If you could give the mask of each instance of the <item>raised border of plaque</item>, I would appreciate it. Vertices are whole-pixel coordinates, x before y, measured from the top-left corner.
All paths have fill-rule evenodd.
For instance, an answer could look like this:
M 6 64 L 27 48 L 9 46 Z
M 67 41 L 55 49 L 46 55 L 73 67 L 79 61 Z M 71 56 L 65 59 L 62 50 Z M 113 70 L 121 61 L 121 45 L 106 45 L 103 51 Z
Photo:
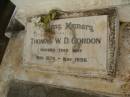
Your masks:
M 108 72 L 101 75 L 98 75 L 92 74 L 93 70 L 91 73 L 86 74 L 71 70 L 73 71 L 70 72 L 69 70 L 69 72 L 65 70 L 66 71 L 59 70 L 61 69 L 57 70 L 54 70 L 50 68 L 49 69 L 50 65 L 46 66 L 44 66 L 44 63 L 42 66 L 37 64 L 32 64 L 28 62 L 26 62 L 24 57 L 23 58 L 23 64 L 26 69 L 27 67 L 31 69 L 36 70 L 51 72 L 54 73 L 52 72 L 63 74 L 72 76 L 87 77 L 92 77 L 107 78 L 111 76 L 112 77 L 114 77 L 116 74 L 116 67 L 117 69 L 116 60 L 118 48 L 118 41 L 119 25 L 119 20 L 117 10 L 116 8 L 106 8 L 104 9 L 99 9 L 86 11 L 74 12 L 70 12 L 62 11 L 60 12 L 61 14 L 59 18 L 60 19 L 73 18 L 82 17 L 95 16 L 106 15 L 108 16 L 108 20 L 109 24 L 110 32 L 107 38 L 108 42 L 107 55 L 107 61 L 106 72 Z M 24 46 L 23 55 L 23 56 L 27 55 L 25 54 L 26 52 L 25 53 L 26 48 Z M 31 17 L 27 19 L 29 22 L 31 18 L 34 18 L 32 17 Z M 38 17 L 42 15 L 37 15 L 39 16 L 34 16 L 34 17 Z

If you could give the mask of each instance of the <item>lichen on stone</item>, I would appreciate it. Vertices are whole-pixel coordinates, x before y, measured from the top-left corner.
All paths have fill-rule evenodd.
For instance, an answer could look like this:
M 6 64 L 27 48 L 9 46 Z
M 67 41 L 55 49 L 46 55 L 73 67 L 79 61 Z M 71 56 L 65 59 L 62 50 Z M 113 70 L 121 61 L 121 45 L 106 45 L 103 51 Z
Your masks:
M 54 33 L 53 28 L 52 30 L 50 25 L 51 21 L 52 21 L 56 19 L 59 19 L 57 18 L 61 15 L 60 14 L 59 10 L 53 9 L 52 11 L 51 9 L 47 15 L 44 15 L 40 17 L 40 21 L 38 22 L 42 23 L 42 26 L 45 32 L 44 35 L 46 38 L 52 39 L 55 34 L 55 31 Z

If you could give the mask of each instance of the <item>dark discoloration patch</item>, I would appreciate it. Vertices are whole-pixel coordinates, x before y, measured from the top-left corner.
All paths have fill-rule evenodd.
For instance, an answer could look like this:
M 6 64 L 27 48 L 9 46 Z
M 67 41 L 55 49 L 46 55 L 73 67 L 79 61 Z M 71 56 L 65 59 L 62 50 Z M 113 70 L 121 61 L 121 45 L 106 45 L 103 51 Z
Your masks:
M 40 23 L 42 23 L 43 28 L 45 31 L 44 36 L 49 39 L 51 40 L 51 38 L 52 40 L 55 34 L 55 32 L 51 29 L 50 24 L 51 21 L 57 19 L 58 18 L 60 14 L 59 10 L 53 9 L 54 10 L 50 10 L 48 14 L 46 15 L 41 16 Z
M 103 95 L 92 93 L 86 93 L 75 91 L 65 89 L 52 86 L 46 85 L 40 85 L 32 83 L 20 82 L 15 82 L 11 83 L 9 91 L 7 97 L 110 97 L 108 96 Z

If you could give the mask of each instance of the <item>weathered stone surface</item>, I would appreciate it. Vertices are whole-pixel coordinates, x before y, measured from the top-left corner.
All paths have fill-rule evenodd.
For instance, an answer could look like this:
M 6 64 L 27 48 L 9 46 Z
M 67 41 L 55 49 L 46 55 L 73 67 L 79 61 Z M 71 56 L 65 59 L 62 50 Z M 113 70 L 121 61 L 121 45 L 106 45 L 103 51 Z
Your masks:
M 75 75 L 81 76 L 98 77 L 106 78 L 108 74 L 111 75 L 115 74 L 115 65 L 118 37 L 118 18 L 116 10 L 112 8 L 113 9 L 108 9 L 96 10 L 84 12 L 74 12 L 68 13 L 70 14 L 64 13 L 61 17 L 61 18 L 53 22 L 52 23 L 52 27 L 56 27 L 53 29 L 55 33 L 54 38 L 53 40 L 53 37 L 49 43 L 45 42 L 47 40 L 45 36 L 44 37 L 45 33 L 42 27 L 38 25 L 40 18 L 41 17 L 38 17 L 32 18 L 31 22 L 28 23 L 27 28 L 27 33 L 26 35 L 24 53 L 26 57 L 24 57 L 24 64 L 31 64 L 27 66 L 31 66 L 32 63 L 37 68 L 39 67 L 44 70 L 47 71 L 49 70 L 66 74 Z M 69 28 L 71 29 L 66 29 L 66 27 L 70 24 L 75 24 L 84 25 L 88 25 L 88 29 L 74 28 L 76 29 Z M 72 39 L 94 39 L 96 38 L 96 43 L 90 43 L 88 41 L 78 44 L 80 43 L 73 43 Z M 88 61 L 84 62 L 75 62 L 76 57 L 77 58 L 83 58 Z M 66 49 L 64 48 L 68 49 L 68 52 L 59 52 L 59 49 Z M 79 52 L 75 54 L 72 50 L 76 48 L 78 47 Z M 61 38 L 61 43 L 56 43 L 57 38 Z M 48 54 L 47 48 L 52 49 L 56 52 L 50 52 L 50 50 Z M 66 63 L 63 59 L 67 58 L 67 56 L 70 60 Z M 39 39 L 43 41 L 43 39 L 45 43 L 39 44 Z M 65 43 L 66 39 L 70 41 L 67 44 Z M 97 39 L 102 41 L 98 42 L 97 43 Z M 57 27 L 54 25 L 58 25 Z
M 122 89 L 122 91 L 127 92 L 130 90 L 130 23 L 122 23 L 121 27 L 120 28 L 120 38 L 119 42 L 120 40 L 119 48 L 119 52 L 118 63 L 118 67 L 117 71 L 118 69 L 118 74 L 121 79 L 121 81 L 125 81 L 124 82 L 121 87 Z
M 119 79 L 121 78 L 118 77 L 114 79 L 113 80 L 112 82 L 106 79 L 100 78 L 90 78 L 82 77 L 67 75 L 61 74 L 63 73 L 57 74 L 56 72 L 52 72 L 42 71 L 39 67 L 35 66 L 30 68 L 25 68 L 22 63 L 23 45 L 24 38 L 25 32 L 20 32 L 17 36 L 13 37 L 10 41 L 1 67 L 3 71 L 2 70 L 3 74 L 1 73 L 3 77 L 2 78 L 2 82 L 5 80 L 11 80 L 9 79 L 18 80 L 16 79 L 21 80 L 28 81 L 45 84 L 49 84 L 59 86 L 63 88 L 67 88 L 80 91 L 88 92 L 88 90 L 91 91 L 100 92 L 109 95 L 109 94 L 115 96 L 119 97 L 123 95 L 124 91 L 122 91 L 121 85 L 125 82 Z M 4 89 L 7 90 L 3 87 L 1 87 L 2 92 Z M 35 69 L 38 68 L 39 68 L 39 70 Z M 129 93 L 129 91 L 126 92 Z
M 10 40 L 8 48 L 5 55 L 5 59 L 3 61 L 0 71 L 0 75 L 2 75 L 2 77 L 0 77 L 0 96 L 2 97 L 6 97 L 6 92 L 8 89 L 8 81 L 5 81 L 11 79 L 16 80 L 16 79 L 28 81 L 32 81 L 38 83 L 51 84 L 59 86 L 66 88 L 74 89 L 79 91 L 83 91 L 87 92 L 88 90 L 92 91 L 101 92 L 105 94 L 112 95 L 118 97 L 124 97 L 128 96 L 129 97 L 130 91 L 130 75 L 129 71 L 130 71 L 129 65 L 130 67 L 129 56 L 130 52 L 129 47 L 129 30 L 128 32 L 123 30 L 121 30 L 121 36 L 123 36 L 119 38 L 120 42 L 119 42 L 121 53 L 120 57 L 117 62 L 118 62 L 118 72 L 116 77 L 111 82 L 107 80 L 95 78 L 94 79 L 90 78 L 77 77 L 59 74 L 51 72 L 49 73 L 45 71 L 41 71 L 39 68 L 39 71 L 35 69 L 35 67 L 30 69 L 26 68 L 23 67 L 21 61 L 22 63 L 22 56 L 23 50 L 22 52 L 23 46 L 24 33 L 19 33 L 19 35 L 17 37 L 13 38 Z M 56 6 L 53 6 L 53 7 L 47 8 L 45 13 L 52 8 L 56 8 Z M 113 0 L 117 5 L 119 4 L 120 0 Z M 54 3 L 52 0 L 53 4 L 48 1 L 48 4 L 52 5 L 58 4 L 60 3 Z M 84 7 L 80 7 L 82 8 L 85 8 L 87 0 L 81 3 L 85 3 Z M 72 8 L 71 7 L 73 3 L 71 3 L 68 8 Z M 75 1 L 74 0 L 74 5 L 76 4 Z M 79 3 L 77 3 L 76 7 L 77 6 L 78 6 Z M 62 4 L 58 6 L 63 6 Z M 78 2 L 81 2 L 81 1 L 78 0 Z M 62 0 L 60 2 L 64 3 L 62 1 Z M 31 15 L 33 14 L 28 13 Z M 123 0 L 124 3 L 125 0 Z M 126 0 L 128 1 L 127 3 L 130 1 Z M 44 4 L 47 5 L 47 3 Z M 79 8 L 75 9 L 77 10 Z M 129 27 L 130 26 L 126 27 L 129 28 Z M 67 2 L 66 0 L 66 2 L 65 5 Z M 112 0 L 108 0 L 110 1 Z
M 8 95 L 7 97 L 108 97 L 110 96 L 106 96 L 102 94 L 98 94 L 94 93 L 93 94 L 80 92 L 69 90 L 61 88 L 55 87 L 48 85 L 38 85 L 34 83 L 18 82 L 14 82 L 10 84 L 10 86 L 9 90 Z
M 120 20 L 124 22 L 130 22 L 130 5 L 125 5 L 123 6 L 119 6 L 118 9 Z
M 103 75 L 107 75 L 107 71 L 106 67 L 110 64 L 106 62 L 109 60 L 109 53 L 106 51 L 109 49 L 107 44 L 109 43 L 108 38 L 108 34 L 110 30 L 108 26 L 108 19 L 106 15 L 102 15 L 102 16 L 79 17 L 79 18 L 60 19 L 52 22 L 51 25 L 55 33 L 54 37 L 50 40 L 49 40 L 45 37 L 45 33 L 42 27 L 43 26 L 35 26 L 35 22 L 39 19 L 33 17 L 32 21 L 27 24 L 27 32 L 25 42 L 24 54 L 23 57 L 25 61 L 24 64 L 28 64 L 28 66 L 35 65 L 36 65 L 42 68 L 43 66 L 43 70 L 46 70 L 47 65 L 48 66 L 47 70 L 49 69 L 53 71 L 60 71 L 64 73 L 71 73 L 71 74 L 75 72 L 79 74 L 79 76 L 92 74 L 90 75 L 92 76 L 96 75 L 100 76 Z M 36 19 L 36 21 L 33 20 Z M 71 68 L 73 69 L 68 69 Z
M 20 13 L 19 14 L 23 16 L 24 13 L 25 15 L 25 17 L 29 17 L 34 15 L 43 14 L 43 13 L 46 14 L 49 10 L 54 9 L 59 9 L 65 11 L 78 11 L 85 10 L 98 9 L 111 7 L 119 7 L 119 11 L 120 20 L 123 21 L 127 19 L 128 19 L 129 15 L 128 14 L 129 14 L 129 10 L 125 10 L 127 9 L 124 7 L 120 7 L 118 6 L 123 5 L 130 4 L 130 1 L 128 0 L 81 0 L 83 1 L 75 0 L 55 0 L 51 1 L 45 0 L 39 0 L 38 2 L 35 0 L 21 0 L 23 1 L 17 0 L 12 0 L 17 6 L 19 9 Z M 123 15 L 122 14 L 124 10 L 127 14 Z M 130 5 L 127 5 L 129 6 L 130 6 Z

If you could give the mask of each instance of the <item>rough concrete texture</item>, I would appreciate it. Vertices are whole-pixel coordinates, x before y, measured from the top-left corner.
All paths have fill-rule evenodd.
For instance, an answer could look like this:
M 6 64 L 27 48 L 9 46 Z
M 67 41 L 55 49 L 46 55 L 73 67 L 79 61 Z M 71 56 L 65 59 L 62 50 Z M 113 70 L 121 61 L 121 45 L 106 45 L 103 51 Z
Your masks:
M 98 9 L 112 7 L 118 7 L 119 14 L 120 18 L 120 21 L 128 22 L 129 21 L 130 23 L 129 12 L 130 7 L 129 3 L 130 5 L 130 0 L 37 0 L 39 1 L 35 0 L 11 0 L 17 5 L 18 11 L 19 9 L 19 14 L 21 15 L 20 17 L 24 16 L 29 17 L 35 15 L 44 14 L 48 12 L 49 10 L 54 9 L 59 9 L 65 11 L 81 11 L 85 10 Z
M 33 83 L 32 85 L 32 83 L 20 82 L 13 82 L 10 86 L 9 91 L 7 97 L 108 97 L 110 96 L 106 96 L 98 94 L 86 93 L 74 91 L 61 88 L 57 88 L 49 85 L 38 85 Z
M 127 96 L 130 92 L 130 84 L 129 80 L 130 76 L 129 71 L 129 46 L 128 42 L 129 37 L 128 35 L 129 27 L 124 27 L 128 30 L 124 30 L 126 31 L 125 33 L 122 29 L 120 35 L 124 35 L 127 37 L 120 37 L 120 43 L 121 47 L 120 48 L 120 53 L 123 52 L 120 55 L 118 62 L 118 67 L 120 66 L 117 71 L 117 75 L 111 83 L 111 81 L 107 81 L 103 79 L 93 78 L 88 78 L 78 77 L 66 75 L 58 74 L 53 72 L 39 71 L 38 71 L 34 68 L 24 68 L 21 63 L 22 62 L 23 42 L 24 36 L 24 32 L 20 32 L 18 35 L 11 39 L 7 49 L 6 52 L 3 62 L 1 66 L 0 73 L 1 74 L 0 79 L 1 77 L 0 86 L 0 92 L 2 96 L 0 97 L 6 97 L 5 95 L 7 94 L 9 86 L 8 86 L 11 80 L 20 80 L 29 81 L 37 83 L 46 84 L 56 85 L 58 87 L 81 91 L 85 92 L 92 91 L 96 93 L 102 93 L 100 94 L 110 95 L 116 97 L 127 97 L 126 94 Z M 124 46 L 121 46 L 126 44 L 127 42 L 126 48 L 121 48 L 122 47 Z M 127 40 L 127 41 L 123 41 L 125 40 Z
M 117 75 L 114 79 L 113 81 L 107 81 L 103 79 L 94 78 L 96 79 L 89 78 L 77 77 L 59 74 L 51 72 L 42 71 L 38 71 L 34 68 L 24 68 L 22 64 L 23 44 L 24 36 L 25 32 L 23 31 L 21 32 L 10 40 L 8 47 L 5 54 L 4 59 L 1 66 L 0 67 L 0 97 L 7 97 L 8 89 L 10 94 L 8 97 L 11 97 L 12 94 L 15 97 L 13 94 L 17 93 L 21 93 L 25 94 L 21 91 L 27 92 L 25 91 L 24 90 L 24 85 L 18 86 L 21 84 L 17 84 L 13 85 L 14 87 L 10 87 L 11 88 L 13 89 L 9 89 L 10 82 L 12 80 L 21 80 L 38 83 L 45 84 L 55 85 L 59 87 L 73 89 L 71 90 L 81 91 L 85 92 L 92 91 L 95 93 L 105 94 L 106 95 L 110 95 L 113 97 L 129 97 L 130 93 L 130 41 L 130 36 L 129 34 L 130 30 L 130 26 L 125 23 L 124 25 L 124 22 L 122 26 L 121 26 L 119 42 L 119 48 L 120 54 L 117 61 L 118 63 Z M 69 1 L 59 0 L 53 1 L 45 0 L 45 2 L 38 4 L 39 3 L 35 0 L 31 1 L 31 3 L 27 3 L 29 2 L 28 0 L 22 1 L 24 0 L 18 1 L 17 0 L 14 2 L 18 2 L 19 4 L 23 4 L 20 2 L 25 2 L 25 5 L 28 5 L 26 12 L 22 9 L 18 12 L 22 13 L 26 13 L 29 17 L 30 16 L 42 13 L 47 13 L 50 9 L 54 8 L 58 8 L 66 10 L 88 10 L 91 8 L 98 8 L 112 6 L 130 3 L 130 1 L 128 0 L 87 0 L 83 1 L 77 0 L 67 0 Z M 21 14 L 19 17 L 24 20 L 21 21 L 25 23 L 26 23 L 26 19 L 21 18 L 25 14 Z M 34 1 L 35 5 L 35 7 L 31 5 L 33 1 Z M 31 93 L 33 92 L 28 92 L 28 96 L 29 95 L 33 94 Z M 39 7 L 44 5 L 44 8 Z M 35 94 L 34 95 L 41 97 L 39 95 Z M 89 95 L 89 97 L 94 97 L 94 95 L 92 96 Z M 30 90 L 27 91 L 31 91 L 29 88 L 25 88 Z M 39 91 L 43 91 L 41 89 L 41 87 Z M 16 91 L 20 91 L 21 92 L 14 92 Z M 31 90 L 35 92 L 35 88 L 34 90 Z M 44 97 L 45 94 L 42 94 L 43 96 Z M 31 86 L 26 86 L 29 87 L 33 87 Z M 47 96 L 50 97 L 54 97 L 52 96 Z M 62 97 L 60 94 L 59 95 Z M 20 96 L 15 96 L 18 97 Z M 101 97 L 103 96 L 98 96 Z

